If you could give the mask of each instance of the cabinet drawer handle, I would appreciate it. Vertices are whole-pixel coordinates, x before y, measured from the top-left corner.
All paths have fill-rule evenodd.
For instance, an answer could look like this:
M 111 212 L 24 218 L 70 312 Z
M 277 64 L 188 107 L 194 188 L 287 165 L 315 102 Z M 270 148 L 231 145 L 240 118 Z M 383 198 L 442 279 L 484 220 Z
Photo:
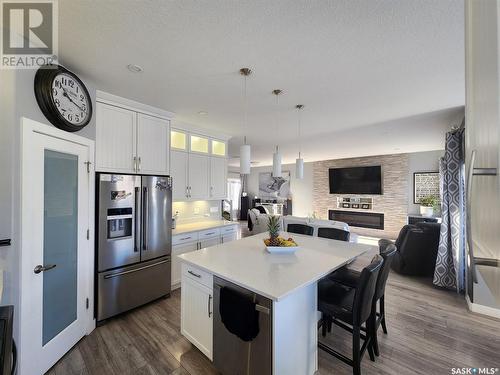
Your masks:
M 210 295 L 209 294 L 208 303 L 208 317 L 210 318 L 212 314 L 210 307 L 211 303 L 212 296 Z
M 198 278 L 201 278 L 201 275 L 199 274 L 197 274 L 190 270 L 188 270 L 188 273 Z
M 184 237 L 179 239 L 182 241 L 187 240 L 193 238 L 191 237 Z
M 215 232 L 210 232 L 205 234 L 206 236 L 215 234 Z

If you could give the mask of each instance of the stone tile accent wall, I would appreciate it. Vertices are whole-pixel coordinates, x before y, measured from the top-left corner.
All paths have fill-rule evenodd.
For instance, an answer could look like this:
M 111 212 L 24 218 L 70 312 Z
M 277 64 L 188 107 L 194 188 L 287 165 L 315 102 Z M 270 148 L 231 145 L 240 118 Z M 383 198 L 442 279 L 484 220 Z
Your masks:
M 384 213 L 384 230 L 351 227 L 351 231 L 358 234 L 382 238 L 396 239 L 400 230 L 406 224 L 408 209 L 408 200 L 409 182 L 408 178 L 409 154 L 399 154 L 343 159 L 313 162 L 313 209 L 320 218 L 328 220 L 328 209 L 337 209 L 337 197 L 373 197 L 373 209 L 366 211 Z M 369 195 L 329 194 L 329 169 L 339 167 L 377 166 L 382 165 L 383 195 Z

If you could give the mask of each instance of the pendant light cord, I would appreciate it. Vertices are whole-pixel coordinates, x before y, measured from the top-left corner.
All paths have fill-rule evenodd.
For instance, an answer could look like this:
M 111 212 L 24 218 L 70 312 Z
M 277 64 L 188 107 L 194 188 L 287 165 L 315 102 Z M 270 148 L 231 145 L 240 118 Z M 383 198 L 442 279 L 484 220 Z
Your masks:
M 247 126 L 247 82 L 247 75 L 244 75 L 244 111 L 243 128 L 244 140 L 244 144 L 245 146 L 247 142 L 246 140 L 246 136 L 245 134 Z
M 301 138 L 301 107 L 297 107 L 298 111 L 298 128 L 299 146 L 299 160 L 301 157 L 301 143 L 302 145 Z

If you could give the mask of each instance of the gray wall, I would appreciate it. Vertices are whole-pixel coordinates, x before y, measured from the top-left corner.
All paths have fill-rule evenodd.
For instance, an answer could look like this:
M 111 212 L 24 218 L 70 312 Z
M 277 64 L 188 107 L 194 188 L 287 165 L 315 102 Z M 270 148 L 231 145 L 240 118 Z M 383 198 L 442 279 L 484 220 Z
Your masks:
M 391 194 L 396 200 L 394 204 L 398 207 L 395 212 L 397 217 L 390 230 L 383 233 L 379 231 L 373 232 L 359 230 L 365 234 L 376 236 L 396 237 L 401 226 L 405 224 L 407 213 L 419 213 L 419 205 L 413 204 L 413 173 L 421 171 L 437 171 L 440 157 L 444 154 L 444 150 L 393 155 L 392 159 L 395 160 L 394 167 L 388 166 L 389 170 L 397 171 L 397 179 L 388 178 L 385 182 L 385 187 L 390 187 L 385 192 L 388 198 Z M 295 164 L 283 165 L 283 170 L 291 171 L 291 188 L 293 203 L 293 215 L 306 217 L 310 215 L 315 211 L 319 216 L 327 218 L 327 206 L 333 204 L 334 196 L 330 195 L 328 189 L 328 182 L 323 171 L 329 168 L 320 166 L 336 164 L 336 160 L 305 163 L 304 168 L 304 180 L 295 179 Z M 258 196 L 258 183 L 259 173 L 272 171 L 272 166 L 253 167 L 252 172 L 248 177 L 248 192 L 250 197 Z M 371 165 L 384 156 L 374 156 L 372 157 L 358 158 Z M 356 165 L 356 159 L 341 159 L 346 161 L 347 165 Z M 312 191 L 317 185 L 320 192 L 321 198 Z M 319 168 L 318 172 L 312 174 L 315 167 Z M 398 183 L 397 192 L 392 191 Z M 230 168 L 234 173 L 238 168 Z M 382 210 L 383 206 L 377 206 Z
M 409 200 L 408 203 L 408 213 L 413 213 L 418 214 L 420 211 L 420 206 L 413 203 L 414 188 L 413 179 L 413 174 L 416 172 L 430 172 L 439 170 L 439 160 L 444 154 L 444 150 L 437 150 L 439 151 L 434 151 L 413 153 L 409 154 L 409 175 L 408 196 Z

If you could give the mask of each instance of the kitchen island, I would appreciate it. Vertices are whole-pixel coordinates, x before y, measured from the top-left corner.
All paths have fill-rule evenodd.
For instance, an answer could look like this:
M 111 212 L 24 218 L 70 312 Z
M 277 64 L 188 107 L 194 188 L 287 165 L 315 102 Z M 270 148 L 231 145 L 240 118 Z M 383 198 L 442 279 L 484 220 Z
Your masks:
M 209 358 L 214 360 L 214 365 L 223 372 L 220 364 L 231 359 L 228 350 L 221 347 L 227 344 L 216 339 L 224 336 L 228 342 L 234 335 L 217 331 L 221 329 L 218 301 L 220 285 L 234 285 L 234 288 L 252 295 L 262 316 L 269 315 L 269 322 L 261 320 L 261 330 L 269 329 L 269 369 L 260 369 L 248 373 L 290 374 L 311 375 L 317 371 L 317 324 L 319 316 L 317 310 L 317 282 L 331 272 L 347 264 L 363 253 L 374 250 L 373 246 L 286 233 L 282 233 L 283 238 L 293 237 L 300 247 L 294 254 L 268 254 L 262 241 L 268 234 L 263 233 L 254 236 L 179 256 L 182 263 L 181 316 L 181 332 Z M 254 362 L 265 362 L 266 358 L 253 358 Z M 233 355 L 237 350 L 238 343 L 234 340 Z M 255 349 L 259 336 L 254 345 L 255 356 L 259 352 Z M 258 300 L 270 302 L 259 304 Z M 251 346 L 247 346 L 249 354 Z M 223 355 L 228 358 L 219 358 Z

